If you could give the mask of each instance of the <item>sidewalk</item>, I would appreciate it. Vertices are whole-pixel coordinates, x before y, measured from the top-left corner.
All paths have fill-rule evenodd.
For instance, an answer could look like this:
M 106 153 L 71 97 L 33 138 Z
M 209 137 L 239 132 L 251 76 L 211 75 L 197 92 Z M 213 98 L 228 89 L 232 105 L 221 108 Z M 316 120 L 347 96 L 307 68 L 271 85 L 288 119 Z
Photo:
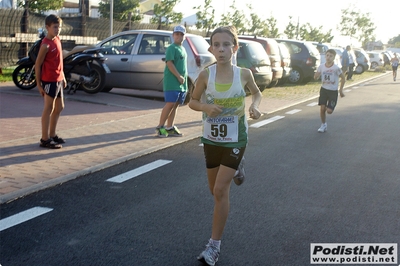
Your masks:
M 184 137 L 155 138 L 155 127 L 158 123 L 160 112 L 165 103 L 153 99 L 163 95 L 158 92 L 146 92 L 150 99 L 131 97 L 113 93 L 100 93 L 92 95 L 79 91 L 74 95 L 65 95 L 65 108 L 60 118 L 58 128 L 58 135 L 67 140 L 62 149 L 56 150 L 45 149 L 39 147 L 40 131 L 40 120 L 43 103 L 41 97 L 36 89 L 25 91 L 18 89 L 12 82 L 0 83 L 0 203 L 4 203 L 32 193 L 120 163 L 174 145 L 199 137 L 201 133 L 201 113 L 193 111 L 187 105 L 179 108 L 176 123 Z M 263 99 L 259 109 L 267 116 L 276 111 L 301 102 L 317 97 L 317 95 L 300 95 L 290 99 Z M 114 90 L 120 93 L 133 94 L 132 90 Z M 246 107 L 250 106 L 251 97 L 246 98 Z M 144 92 L 134 91 L 134 93 L 146 94 Z

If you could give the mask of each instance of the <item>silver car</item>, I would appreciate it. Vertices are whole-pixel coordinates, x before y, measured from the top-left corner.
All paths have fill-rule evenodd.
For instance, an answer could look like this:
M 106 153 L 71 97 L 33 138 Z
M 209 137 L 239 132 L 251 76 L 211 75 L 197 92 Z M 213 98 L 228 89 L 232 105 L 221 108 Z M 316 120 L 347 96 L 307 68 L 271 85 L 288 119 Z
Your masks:
M 111 73 L 107 75 L 105 88 L 102 90 L 107 92 L 114 88 L 120 88 L 152 90 L 163 91 L 163 76 L 165 65 L 165 51 L 168 46 L 173 43 L 172 31 L 152 30 L 131 30 L 121 32 L 107 38 L 100 42 L 96 45 L 104 48 L 103 53 L 107 60 L 107 64 L 111 71 Z M 208 51 L 209 45 L 202 36 L 191 34 L 185 34 L 186 37 L 183 43 L 187 53 L 188 83 L 189 88 L 192 88 L 195 81 L 202 70 L 207 66 L 216 61 L 215 57 Z

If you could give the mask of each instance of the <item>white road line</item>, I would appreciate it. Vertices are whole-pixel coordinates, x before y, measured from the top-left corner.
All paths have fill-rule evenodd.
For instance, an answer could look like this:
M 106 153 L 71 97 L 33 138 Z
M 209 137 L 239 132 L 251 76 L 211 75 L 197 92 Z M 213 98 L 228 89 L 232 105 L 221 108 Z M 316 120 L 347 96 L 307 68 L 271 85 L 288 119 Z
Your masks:
M 0 220 L 0 231 L 2 231 L 9 228 L 37 217 L 53 210 L 52 208 L 39 207 L 35 207 L 33 208 L 32 208 L 14 215 Z
M 313 102 L 309 104 L 306 106 L 310 106 L 310 107 L 318 105 L 318 102 Z
M 343 91 L 345 92 L 351 92 L 351 89 L 347 89 L 345 90 Z
M 106 181 L 111 182 L 117 183 L 121 183 L 138 176 L 145 173 L 153 170 L 160 167 L 172 162 L 173 161 L 167 160 L 158 160 L 153 162 L 137 168 L 133 170 L 127 172 L 116 176 L 106 180 Z
M 286 116 L 275 116 L 270 118 L 259 122 L 251 125 L 250 127 L 258 128 L 265 125 L 278 120 L 283 118 Z
M 292 110 L 285 113 L 287 114 L 294 114 L 301 111 L 301 109 L 294 109 Z

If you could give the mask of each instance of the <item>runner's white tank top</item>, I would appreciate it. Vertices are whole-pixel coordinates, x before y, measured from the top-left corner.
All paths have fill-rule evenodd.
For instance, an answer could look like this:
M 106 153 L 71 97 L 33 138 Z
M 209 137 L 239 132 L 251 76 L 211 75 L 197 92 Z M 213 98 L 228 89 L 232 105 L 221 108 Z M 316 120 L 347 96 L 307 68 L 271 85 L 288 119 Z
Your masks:
M 209 118 L 205 112 L 203 112 L 203 133 L 202 142 L 214 145 L 229 147 L 243 147 L 247 145 L 247 136 L 248 126 L 245 114 L 245 99 L 246 95 L 241 80 L 241 68 L 236 66 L 232 66 L 233 72 L 233 80 L 231 84 L 218 84 L 215 82 L 216 78 L 216 65 L 213 65 L 208 68 L 209 77 L 206 89 L 202 96 L 201 102 L 209 104 L 214 104 L 223 106 L 223 112 L 217 117 Z

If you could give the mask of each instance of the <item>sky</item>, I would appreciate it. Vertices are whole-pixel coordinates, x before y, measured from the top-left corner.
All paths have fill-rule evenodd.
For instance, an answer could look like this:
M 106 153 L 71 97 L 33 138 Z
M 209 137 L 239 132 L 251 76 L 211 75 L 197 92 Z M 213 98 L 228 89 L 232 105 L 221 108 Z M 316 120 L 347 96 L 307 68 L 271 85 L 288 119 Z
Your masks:
M 335 37 L 331 44 L 343 46 L 350 45 L 360 45 L 357 41 L 340 35 L 336 29 L 339 24 L 341 19 L 342 9 L 348 9 L 352 7 L 364 14 L 370 13 L 370 17 L 376 27 L 375 33 L 376 39 L 386 43 L 392 38 L 400 35 L 400 21 L 398 20 L 400 12 L 400 0 L 386 1 L 380 1 L 384 4 L 378 4 L 371 1 L 357 0 L 336 0 L 332 1 L 310 0 L 274 0 L 270 1 L 254 0 L 240 1 L 242 0 L 236 0 L 235 5 L 238 9 L 248 11 L 246 4 L 251 4 L 255 12 L 263 19 L 273 16 L 277 21 L 279 33 L 283 33 L 286 26 L 289 22 L 289 15 L 295 24 L 299 20 L 300 25 L 309 23 L 314 27 L 318 27 L 322 26 L 322 31 L 326 32 L 332 29 L 332 33 Z M 193 9 L 194 6 L 204 6 L 204 0 L 181 0 L 175 7 L 175 12 L 182 12 L 185 17 L 195 14 L 197 10 Z M 212 0 L 212 6 L 214 7 L 217 20 L 222 14 L 230 11 L 233 0 Z M 365 2 L 370 2 L 370 4 L 365 4 Z

